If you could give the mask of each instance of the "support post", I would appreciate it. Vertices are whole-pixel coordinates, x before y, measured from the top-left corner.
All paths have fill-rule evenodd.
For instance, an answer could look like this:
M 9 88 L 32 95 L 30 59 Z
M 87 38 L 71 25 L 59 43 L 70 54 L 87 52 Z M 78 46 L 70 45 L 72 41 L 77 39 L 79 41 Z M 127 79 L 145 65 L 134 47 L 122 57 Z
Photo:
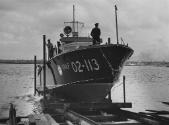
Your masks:
M 109 36 L 108 40 L 108 44 L 110 44 L 111 40 Z
M 123 93 L 124 99 L 124 103 L 126 103 L 126 98 L 125 85 L 125 76 L 123 76 Z
M 117 14 L 117 6 L 115 4 L 115 13 L 116 25 L 116 32 L 117 44 L 119 44 L 118 35 L 118 27 Z
M 36 56 L 34 56 L 34 95 L 36 95 L 36 68 L 37 70 L 36 66 L 37 68 L 36 64 L 37 64 L 36 60 Z
M 44 98 L 45 100 L 46 96 L 46 35 L 43 35 L 43 81 L 44 83 L 43 88 L 44 94 L 43 92 Z
M 16 112 L 15 108 L 11 102 L 10 106 L 9 115 L 9 125 L 17 125 L 16 120 Z
M 42 86 L 42 75 L 41 77 L 42 74 L 40 72 L 39 76 L 40 74 L 40 86 Z

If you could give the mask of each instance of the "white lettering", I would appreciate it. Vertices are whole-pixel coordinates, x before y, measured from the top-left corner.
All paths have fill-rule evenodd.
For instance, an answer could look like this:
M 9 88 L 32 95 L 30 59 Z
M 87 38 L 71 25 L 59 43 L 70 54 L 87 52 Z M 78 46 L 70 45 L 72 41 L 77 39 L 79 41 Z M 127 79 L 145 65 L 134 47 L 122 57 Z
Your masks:
M 76 64 L 78 68 L 77 67 L 78 71 L 79 72 L 83 72 L 82 65 L 79 61 L 76 61 Z
M 72 68 L 74 72 L 78 72 L 81 73 L 87 71 L 87 72 L 91 72 L 100 70 L 100 66 L 98 62 L 95 58 L 91 58 L 93 59 L 85 59 L 81 61 L 76 60 L 78 61 L 73 61 L 70 63 L 72 65 L 68 65 L 70 64 L 69 63 L 68 63 L 61 65 L 62 69 L 65 70 L 70 70 L 70 67 L 71 66 L 71 68 Z
M 94 70 L 99 70 L 99 68 L 100 68 L 98 63 L 96 59 L 93 58 L 91 61 L 92 61 L 94 65 L 93 69 L 94 67 Z
M 73 62 L 71 62 L 71 65 L 74 72 L 77 72 L 78 71 L 77 68 L 76 64 Z

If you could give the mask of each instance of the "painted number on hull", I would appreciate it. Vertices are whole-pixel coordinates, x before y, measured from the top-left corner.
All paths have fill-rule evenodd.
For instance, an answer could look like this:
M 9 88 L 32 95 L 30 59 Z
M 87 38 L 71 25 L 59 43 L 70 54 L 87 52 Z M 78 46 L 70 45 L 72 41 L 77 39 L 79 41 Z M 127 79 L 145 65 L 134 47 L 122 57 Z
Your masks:
M 74 72 L 84 72 L 85 70 L 90 71 L 96 71 L 100 69 L 99 63 L 98 63 L 96 59 L 92 58 L 94 59 L 87 59 L 89 60 L 84 59 L 83 62 L 79 61 L 71 62 L 71 66 Z

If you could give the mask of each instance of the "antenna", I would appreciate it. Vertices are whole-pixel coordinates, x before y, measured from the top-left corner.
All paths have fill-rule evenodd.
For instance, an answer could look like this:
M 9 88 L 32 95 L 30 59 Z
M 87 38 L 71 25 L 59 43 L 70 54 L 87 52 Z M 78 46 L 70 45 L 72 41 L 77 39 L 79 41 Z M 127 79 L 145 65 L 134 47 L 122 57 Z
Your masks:
M 116 32 L 117 44 L 119 44 L 118 35 L 118 27 L 117 14 L 117 6 L 115 4 L 115 13 L 116 25 Z

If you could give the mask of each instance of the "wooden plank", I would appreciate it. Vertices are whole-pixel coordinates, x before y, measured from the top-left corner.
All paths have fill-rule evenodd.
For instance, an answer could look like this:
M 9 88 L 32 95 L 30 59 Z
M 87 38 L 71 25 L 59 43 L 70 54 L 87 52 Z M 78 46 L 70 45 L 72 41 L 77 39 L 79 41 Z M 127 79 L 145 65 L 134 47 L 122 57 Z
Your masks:
M 106 116 L 100 115 L 95 115 L 93 116 L 85 116 L 88 118 L 93 120 L 97 122 L 104 122 L 113 121 L 118 119 L 120 118 L 116 115 L 110 115 Z
M 88 118 L 73 111 L 68 110 L 70 111 L 65 112 L 65 118 L 69 120 L 74 123 L 76 123 L 82 125 L 102 125 Z
M 26 120 L 24 119 L 23 119 L 18 123 L 16 124 L 19 125 L 61 125 L 55 121 L 49 114 L 31 114 L 31 116 L 30 114 Z
M 51 117 L 59 123 L 61 123 L 65 121 L 65 119 L 63 114 L 50 114 Z
M 132 107 L 132 103 L 70 103 L 69 105 L 69 109 L 77 111 L 78 110 L 111 110 L 119 108 L 119 109 L 122 108 L 130 108 Z
M 29 124 L 33 124 L 36 125 L 34 124 L 39 125 L 60 125 L 58 124 L 52 119 L 53 118 L 46 114 L 33 114 L 35 115 L 30 115 L 29 118 Z
M 162 124 L 158 121 L 154 119 L 151 118 L 153 117 L 142 115 L 141 114 L 128 111 L 122 110 L 118 110 L 120 111 L 116 112 L 117 116 L 119 114 L 123 115 L 123 117 L 127 117 L 128 118 L 133 119 L 142 123 L 152 125 L 158 125 Z
M 74 125 L 72 122 L 67 120 L 66 123 L 66 125 Z
M 130 120 L 132 121 L 124 122 L 102 122 L 99 124 L 104 125 L 144 125 L 134 120 Z
M 45 116 L 47 120 L 49 123 L 49 125 L 59 125 L 59 123 L 55 123 L 57 122 L 48 114 L 45 114 Z
M 169 125 L 168 124 L 169 122 L 169 118 L 162 116 L 160 116 L 156 114 L 150 113 L 152 114 L 142 113 L 138 113 L 140 114 L 144 117 L 149 117 L 150 119 L 155 120 L 161 123 Z
M 165 111 L 161 110 L 163 111 L 153 110 L 145 110 L 150 112 L 151 112 L 151 113 L 164 115 L 165 114 L 169 114 L 169 111 Z

